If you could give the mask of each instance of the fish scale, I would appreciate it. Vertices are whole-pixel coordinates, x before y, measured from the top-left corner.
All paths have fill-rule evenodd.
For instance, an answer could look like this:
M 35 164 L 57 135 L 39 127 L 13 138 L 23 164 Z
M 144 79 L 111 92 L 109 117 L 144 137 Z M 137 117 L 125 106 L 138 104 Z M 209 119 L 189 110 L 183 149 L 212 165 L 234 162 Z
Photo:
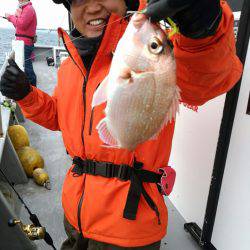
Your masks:
M 113 127 L 116 127 L 118 129 L 117 134 L 119 134 L 118 141 L 125 144 L 131 144 L 144 134 L 145 128 L 145 119 L 150 119 L 152 113 L 146 110 L 145 108 L 148 102 L 151 110 L 154 105 L 154 85 L 148 82 L 142 81 L 141 82 L 127 87 L 127 91 L 131 93 L 126 93 L 122 87 L 119 92 L 118 90 L 116 96 L 113 100 L 112 105 L 108 105 L 108 108 L 106 114 L 112 121 Z M 145 95 L 142 96 L 141 92 L 137 90 L 139 90 L 147 87 L 151 87 L 149 91 L 143 92 Z M 143 117 L 140 119 L 137 118 L 138 114 L 142 114 Z M 133 133 L 135 135 L 134 140 L 129 135 Z M 138 107 L 145 107 L 139 110 L 138 111 Z M 117 109 L 118 106 L 122 110 Z M 116 110 L 120 110 L 117 113 Z M 118 114 L 116 116 L 112 114 Z M 135 122 L 139 120 L 139 123 Z

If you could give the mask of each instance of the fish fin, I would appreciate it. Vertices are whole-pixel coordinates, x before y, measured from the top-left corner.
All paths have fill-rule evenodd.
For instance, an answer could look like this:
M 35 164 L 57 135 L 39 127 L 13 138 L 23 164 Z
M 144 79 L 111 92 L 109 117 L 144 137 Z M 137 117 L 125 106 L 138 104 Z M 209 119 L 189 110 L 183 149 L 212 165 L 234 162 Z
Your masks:
M 117 145 L 110 145 L 105 144 L 101 145 L 101 147 L 110 149 L 110 148 L 114 149 L 112 148 L 116 149 L 120 149 L 121 147 Z
M 107 147 L 110 146 L 114 147 L 118 146 L 117 142 L 111 134 L 108 129 L 106 121 L 106 118 L 102 119 L 99 123 L 96 128 L 98 131 L 100 139 L 105 143 Z
M 176 113 L 179 113 L 180 96 L 180 90 L 178 86 L 177 85 L 175 91 L 171 106 L 170 107 L 165 120 L 164 125 L 168 123 L 169 121 L 170 123 L 173 122 L 171 121 L 176 119 Z
M 165 119 L 161 126 L 161 127 L 157 133 L 152 136 L 149 140 L 156 140 L 158 137 L 160 133 L 164 127 L 166 125 L 170 122 L 171 123 L 174 118 L 174 121 L 176 117 L 176 113 L 180 112 L 179 111 L 180 95 L 180 90 L 177 85 L 176 87 L 172 103 L 167 114 Z
M 108 79 L 108 75 L 101 83 L 100 85 L 95 92 L 93 96 L 92 103 L 92 108 L 101 104 L 107 101 L 107 91 Z

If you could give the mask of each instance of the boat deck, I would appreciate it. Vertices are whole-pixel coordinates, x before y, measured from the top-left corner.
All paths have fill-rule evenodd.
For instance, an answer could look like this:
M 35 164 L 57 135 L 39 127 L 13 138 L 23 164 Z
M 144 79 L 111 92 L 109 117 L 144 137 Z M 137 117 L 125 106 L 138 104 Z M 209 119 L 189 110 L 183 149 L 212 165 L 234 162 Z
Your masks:
M 42 225 L 46 227 L 47 230 L 53 238 L 56 248 L 59 249 L 61 244 L 66 237 L 63 225 L 63 212 L 61 204 L 61 193 L 63 181 L 67 170 L 71 165 L 71 159 L 66 153 L 61 137 L 61 133 L 48 130 L 28 120 L 24 124 L 30 136 L 31 146 L 38 150 L 45 160 L 45 167 L 50 177 L 52 190 L 47 190 L 43 187 L 37 186 L 31 178 L 27 184 L 17 185 L 18 190 L 27 204 L 31 211 L 37 215 Z M 168 199 L 167 201 L 169 213 L 169 221 L 168 236 L 162 240 L 162 250 L 196 250 L 201 249 L 188 233 L 185 232 L 183 228 L 185 221 Z M 38 88 L 51 95 L 56 84 L 56 68 L 47 66 L 47 62 L 42 58 L 34 62 L 34 69 L 38 78 Z M 26 210 L 22 207 L 20 210 L 20 217 L 24 223 L 30 223 Z M 43 241 L 35 241 L 36 244 L 40 250 L 52 249 Z

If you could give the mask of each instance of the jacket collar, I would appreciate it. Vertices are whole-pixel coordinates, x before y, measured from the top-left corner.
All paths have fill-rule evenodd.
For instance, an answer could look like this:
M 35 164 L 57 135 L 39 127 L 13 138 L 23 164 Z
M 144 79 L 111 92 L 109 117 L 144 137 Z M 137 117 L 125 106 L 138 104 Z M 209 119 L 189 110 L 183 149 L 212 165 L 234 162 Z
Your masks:
M 117 45 L 126 28 L 128 22 L 116 14 L 112 14 L 110 17 L 109 21 L 104 34 L 97 53 L 95 58 L 105 56 L 110 54 L 111 56 L 112 52 L 114 52 Z M 66 31 L 65 31 L 61 28 L 58 29 L 58 34 L 63 40 L 65 46 L 72 60 L 76 63 L 79 68 L 81 68 L 83 74 L 86 75 L 86 70 L 83 64 L 81 57 L 78 52 L 72 41 Z

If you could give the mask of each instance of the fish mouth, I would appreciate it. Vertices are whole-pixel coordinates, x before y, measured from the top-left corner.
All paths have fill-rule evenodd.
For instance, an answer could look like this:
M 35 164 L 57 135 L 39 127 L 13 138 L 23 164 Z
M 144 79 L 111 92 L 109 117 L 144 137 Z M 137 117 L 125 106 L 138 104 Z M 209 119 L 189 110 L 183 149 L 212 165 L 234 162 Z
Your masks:
M 151 73 L 151 71 L 147 71 L 143 70 L 144 71 L 140 70 L 136 70 L 136 71 L 131 70 L 131 74 L 130 81 L 133 81 L 133 79 L 139 78 L 143 77 L 149 73 Z
M 124 80 L 129 80 L 137 77 L 146 73 L 146 71 L 138 70 L 132 70 L 128 68 L 126 69 L 124 69 L 121 73 L 120 77 Z
M 144 71 L 136 70 L 138 71 L 128 70 L 130 71 L 122 72 L 124 73 L 120 75 L 120 81 L 118 81 L 122 84 L 126 84 L 124 86 L 128 84 L 128 85 L 133 84 L 138 80 L 142 79 L 146 79 L 151 76 L 152 78 L 153 71 Z

